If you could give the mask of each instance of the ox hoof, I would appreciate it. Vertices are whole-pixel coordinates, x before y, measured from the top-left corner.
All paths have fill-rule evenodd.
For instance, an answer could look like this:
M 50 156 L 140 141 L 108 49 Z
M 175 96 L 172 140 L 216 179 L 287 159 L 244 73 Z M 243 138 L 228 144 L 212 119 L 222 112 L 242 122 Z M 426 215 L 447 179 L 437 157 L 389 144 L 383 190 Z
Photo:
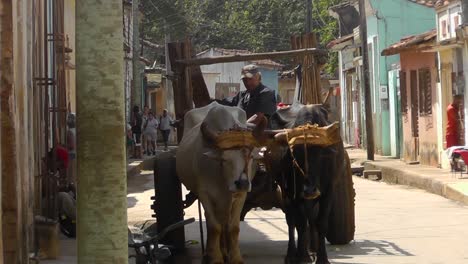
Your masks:
M 295 258 L 290 256 L 286 256 L 284 259 L 284 264 L 296 264 L 297 262 Z
M 204 264 L 223 264 L 225 263 L 222 259 L 216 260 L 212 258 L 209 256 L 204 256 L 202 262 Z
M 307 256 L 302 257 L 294 256 L 296 257 L 286 256 L 284 260 L 284 263 L 287 264 L 313 264 L 314 262 L 311 257 Z
M 319 264 L 332 264 L 327 260 L 329 259 L 316 259 L 318 260 L 314 263 Z
M 301 264 L 313 264 L 314 262 L 311 257 L 307 256 L 303 256 L 305 257 L 300 257 L 298 258 L 296 263 Z

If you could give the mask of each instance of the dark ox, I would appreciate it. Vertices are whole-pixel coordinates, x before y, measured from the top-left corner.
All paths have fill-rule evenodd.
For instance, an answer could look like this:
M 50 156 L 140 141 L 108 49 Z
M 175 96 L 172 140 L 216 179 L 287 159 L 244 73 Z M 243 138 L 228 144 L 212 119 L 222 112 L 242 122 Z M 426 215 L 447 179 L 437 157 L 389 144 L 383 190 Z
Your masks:
M 266 158 L 270 172 L 282 189 L 283 207 L 288 225 L 289 239 L 287 254 L 285 263 L 313 263 L 309 250 L 316 254 L 318 264 L 329 263 L 325 245 L 325 239 L 328 228 L 328 222 L 333 200 L 333 193 L 343 172 L 344 150 L 342 142 L 340 143 L 326 147 L 298 145 L 291 148 L 287 147 L 281 147 L 266 154 Z M 329 125 L 326 109 L 321 105 L 303 105 L 297 104 L 289 108 L 278 110 L 273 117 L 271 121 L 273 128 L 280 129 L 286 129 L 308 124 L 316 124 L 321 127 Z M 298 235 L 297 244 L 295 238 L 295 229 Z

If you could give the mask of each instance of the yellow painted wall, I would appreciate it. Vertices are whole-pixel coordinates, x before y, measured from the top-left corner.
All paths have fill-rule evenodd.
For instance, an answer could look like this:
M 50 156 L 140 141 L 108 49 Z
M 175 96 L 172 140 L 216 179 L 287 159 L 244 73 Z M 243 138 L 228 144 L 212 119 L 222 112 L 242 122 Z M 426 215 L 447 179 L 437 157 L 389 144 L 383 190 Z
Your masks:
M 441 97 L 439 101 L 440 103 L 440 117 L 438 121 L 438 125 L 442 128 L 441 140 L 439 140 L 438 148 L 440 153 L 441 161 L 441 166 L 444 168 L 448 168 L 450 167 L 448 159 L 444 153 L 446 145 L 446 138 L 445 140 L 446 132 L 447 118 L 446 111 L 447 107 L 451 100 L 452 96 L 452 77 L 451 77 L 453 69 L 453 53 L 451 49 L 447 49 L 439 52 L 441 69 L 440 70 L 440 93 Z

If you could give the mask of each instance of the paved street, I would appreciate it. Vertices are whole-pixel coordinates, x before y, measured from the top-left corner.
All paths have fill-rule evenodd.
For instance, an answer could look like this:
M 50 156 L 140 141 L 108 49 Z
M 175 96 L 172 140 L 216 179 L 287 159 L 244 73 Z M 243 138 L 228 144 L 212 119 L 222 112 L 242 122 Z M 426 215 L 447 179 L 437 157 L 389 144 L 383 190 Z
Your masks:
M 468 208 L 446 199 L 420 190 L 364 180 L 355 177 L 356 199 L 356 240 L 348 246 L 328 246 L 330 258 L 333 263 L 367 263 L 371 264 L 380 263 L 406 263 L 468 263 L 468 252 L 466 248 L 468 233 Z M 247 263 L 281 263 L 286 250 L 287 236 L 287 228 L 282 211 L 253 211 L 247 215 L 247 221 L 241 226 L 241 247 Z M 129 183 L 129 193 L 134 191 L 132 182 L 145 183 L 146 191 L 138 191 L 129 194 L 129 203 L 134 206 L 129 209 L 129 221 L 142 220 L 151 214 L 149 197 L 154 193 L 149 187 L 152 179 L 150 173 L 133 179 Z M 186 231 L 188 240 L 199 240 L 198 222 L 187 227 Z M 189 247 L 190 256 L 194 263 L 199 263 L 200 251 L 199 245 L 193 245 Z M 197 216 L 197 209 L 195 205 L 186 212 L 187 217 Z
M 468 263 L 467 239 L 468 235 L 468 208 L 445 198 L 416 189 L 378 182 L 374 182 L 355 177 L 356 199 L 356 240 L 347 246 L 328 246 L 331 263 L 375 264 L 402 264 L 419 263 L 439 264 L 446 263 L 457 264 Z M 246 222 L 241 225 L 241 249 L 247 264 L 261 264 L 281 264 L 286 251 L 287 237 L 287 228 L 282 211 L 251 211 L 247 216 Z M 130 224 L 150 219 L 152 212 L 150 208 L 151 202 L 150 197 L 154 195 L 153 186 L 153 176 L 151 171 L 143 171 L 142 174 L 129 178 L 128 199 L 129 204 L 128 215 Z M 63 252 L 69 256 L 62 256 L 60 260 L 45 262 L 49 264 L 76 263 L 75 241 L 66 239 L 62 245 Z M 178 263 L 200 263 L 200 244 L 189 245 L 189 256 Z M 198 221 L 186 227 L 186 239 L 199 241 Z M 186 211 L 186 217 L 198 217 L 196 204 Z

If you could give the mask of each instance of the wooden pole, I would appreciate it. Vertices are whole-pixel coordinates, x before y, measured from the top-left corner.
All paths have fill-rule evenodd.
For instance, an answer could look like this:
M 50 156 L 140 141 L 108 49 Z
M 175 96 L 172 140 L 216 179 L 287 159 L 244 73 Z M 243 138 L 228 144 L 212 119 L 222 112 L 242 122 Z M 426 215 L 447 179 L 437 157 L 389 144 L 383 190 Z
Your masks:
M 306 25 L 306 33 L 310 33 L 312 29 L 312 0 L 305 0 L 307 1 L 306 6 L 307 4 L 307 8 Z
M 374 160 L 374 152 L 375 146 L 374 146 L 373 123 L 372 119 L 371 96 L 371 91 L 369 77 L 369 63 L 368 56 L 367 33 L 367 26 L 365 6 L 365 0 L 359 0 L 360 26 L 360 34 L 362 49 L 364 88 L 365 111 L 366 127 L 367 149 L 367 156 L 368 160 Z
M 326 55 L 328 51 L 324 50 L 315 48 L 306 48 L 304 49 L 295 50 L 272 52 L 261 53 L 249 54 L 242 54 L 226 56 L 220 56 L 204 58 L 184 59 L 176 60 L 176 64 L 181 64 L 189 66 L 200 65 L 205 65 L 221 63 L 246 61 L 268 59 L 274 59 L 288 57 L 296 57 L 308 55 Z
M 2 240 L 0 243 L 0 263 L 21 263 L 20 257 L 22 244 L 20 233 L 21 223 L 19 218 L 20 214 L 19 189 L 19 180 L 17 158 L 16 130 L 17 124 L 15 117 L 14 76 L 13 41 L 13 6 L 12 1 L 2 0 L 0 4 L 0 45 L 1 49 L 0 56 L 0 107 L 1 121 L 0 125 L 1 141 L 1 159 L 2 163 L 1 172 L 1 205 L 2 213 L 0 223 L 1 224 L 0 233 Z
M 116 263 L 124 264 L 128 262 L 127 197 L 127 187 L 125 145 L 125 108 L 123 62 L 124 52 L 122 48 L 123 38 L 122 15 L 122 0 L 97 1 L 93 0 L 81 0 L 76 2 L 76 45 L 77 115 L 77 152 L 78 164 L 77 225 L 78 264 Z

